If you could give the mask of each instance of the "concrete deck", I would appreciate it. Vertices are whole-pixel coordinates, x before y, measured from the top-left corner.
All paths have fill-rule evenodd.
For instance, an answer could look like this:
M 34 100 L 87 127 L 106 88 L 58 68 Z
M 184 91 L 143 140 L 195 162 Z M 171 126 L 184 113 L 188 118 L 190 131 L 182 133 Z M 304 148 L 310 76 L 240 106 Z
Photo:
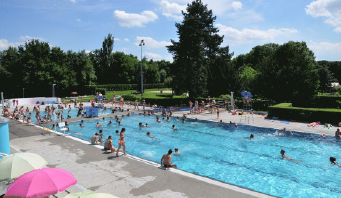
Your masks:
M 11 152 L 30 152 L 38 154 L 45 158 L 49 162 L 48 167 L 55 167 L 64 169 L 74 174 L 78 182 L 77 186 L 73 186 L 68 189 L 71 193 L 82 191 L 84 188 L 100 192 L 109 193 L 119 197 L 229 197 L 271 197 L 271 196 L 235 186 L 191 174 L 175 169 L 167 170 L 161 169 L 157 163 L 151 162 L 129 155 L 116 158 L 113 154 L 106 154 L 97 146 L 92 146 L 87 142 L 68 136 L 64 137 L 56 133 L 47 134 L 43 129 L 11 120 L 9 124 L 10 130 L 10 136 Z M 307 126 L 307 123 L 287 124 L 256 117 L 258 115 L 244 117 L 234 116 L 225 111 L 221 111 L 219 120 L 254 126 L 281 129 L 285 127 L 289 131 L 295 131 L 334 135 L 336 128 L 328 130 L 321 126 L 312 128 Z M 209 120 L 218 121 L 216 114 L 201 113 L 203 114 L 189 114 L 187 118 L 197 118 L 201 120 Z M 0 183 L 0 194 L 5 194 L 7 186 L 4 183 Z M 64 192 L 55 194 L 59 197 L 63 197 L 68 193 Z M 173 116 L 182 116 L 184 112 L 175 112 Z M 74 118 L 67 121 L 73 121 L 85 118 Z

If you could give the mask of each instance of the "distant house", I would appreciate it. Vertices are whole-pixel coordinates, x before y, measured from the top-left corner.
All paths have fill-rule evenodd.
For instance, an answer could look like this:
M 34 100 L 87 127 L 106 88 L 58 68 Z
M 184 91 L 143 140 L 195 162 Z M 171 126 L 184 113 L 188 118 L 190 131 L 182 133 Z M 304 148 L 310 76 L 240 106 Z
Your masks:
M 331 82 L 331 87 L 340 87 L 340 84 L 337 82 L 333 82 L 332 84 Z

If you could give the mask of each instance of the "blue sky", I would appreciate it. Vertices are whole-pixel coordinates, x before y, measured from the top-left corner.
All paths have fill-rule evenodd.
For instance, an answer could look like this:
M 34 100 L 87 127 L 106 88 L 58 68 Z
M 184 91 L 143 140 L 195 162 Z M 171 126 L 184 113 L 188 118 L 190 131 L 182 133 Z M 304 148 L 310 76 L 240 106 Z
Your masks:
M 47 42 L 52 46 L 57 46 L 65 51 L 69 50 L 78 51 L 83 50 L 90 51 L 101 48 L 104 38 L 110 33 L 115 37 L 114 50 L 141 57 L 141 49 L 138 45 L 141 39 L 144 39 L 143 55 L 149 59 L 159 60 L 163 59 L 173 61 L 165 46 L 169 45 L 171 39 L 177 40 L 178 36 L 176 33 L 175 22 L 182 22 L 181 10 L 185 11 L 188 0 L 56 0 L 0 0 L 0 7 L 0 50 L 7 49 L 9 45 L 16 46 L 24 44 L 26 40 L 37 39 Z M 224 35 L 223 46 L 229 45 L 234 56 L 247 53 L 255 46 L 272 42 L 280 44 L 290 41 L 305 41 L 310 49 L 314 52 L 317 60 L 341 61 L 341 0 L 335 0 L 230 0 L 203 0 L 217 17 L 215 24 L 219 29 L 219 34 Z

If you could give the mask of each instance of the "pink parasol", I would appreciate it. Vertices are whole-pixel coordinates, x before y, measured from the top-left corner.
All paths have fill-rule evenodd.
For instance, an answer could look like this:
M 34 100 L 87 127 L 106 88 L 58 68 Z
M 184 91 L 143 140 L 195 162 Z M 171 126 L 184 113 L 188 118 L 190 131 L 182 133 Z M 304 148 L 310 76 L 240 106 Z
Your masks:
M 76 94 L 79 94 L 76 92 L 72 92 L 70 93 L 74 95 L 74 98 Z
M 54 194 L 59 191 L 61 192 L 73 185 L 77 184 L 77 180 L 75 179 L 73 174 L 66 171 L 62 169 L 56 168 L 44 168 L 42 169 L 37 169 L 24 174 L 15 180 L 12 184 L 8 186 L 7 191 L 5 195 L 7 198 L 20 196 L 29 198 L 42 197 Z

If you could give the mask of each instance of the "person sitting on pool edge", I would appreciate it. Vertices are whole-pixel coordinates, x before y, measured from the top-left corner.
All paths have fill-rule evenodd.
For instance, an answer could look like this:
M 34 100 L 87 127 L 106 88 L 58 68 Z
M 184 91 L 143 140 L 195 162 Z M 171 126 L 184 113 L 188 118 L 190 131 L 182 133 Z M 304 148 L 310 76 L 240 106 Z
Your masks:
M 285 152 L 286 151 L 282 149 L 280 153 L 281 154 L 283 159 L 292 160 L 286 156 Z
M 336 162 L 336 158 L 332 157 L 330 157 L 330 161 L 332 165 L 336 165 L 340 167 L 341 167 L 341 165 Z
M 91 141 L 90 141 L 92 145 L 99 145 L 99 142 L 97 140 L 99 134 L 98 133 L 94 133 L 96 134 L 92 136 Z
M 338 128 L 335 133 L 335 137 L 341 137 L 341 133 L 339 128 Z
M 116 149 L 112 144 L 112 136 L 109 136 L 107 140 L 105 141 L 104 145 L 104 149 L 107 154 L 108 149 L 109 151 L 110 149 L 112 154 L 115 150 L 116 152 L 117 147 Z M 122 149 L 119 150 L 122 151 Z
M 167 152 L 169 153 L 164 154 L 161 159 L 161 167 L 163 166 L 167 168 L 168 170 L 169 168 L 170 167 L 176 167 L 176 164 L 172 164 L 171 161 L 172 155 L 171 157 L 172 151 L 172 149 L 171 149 Z

